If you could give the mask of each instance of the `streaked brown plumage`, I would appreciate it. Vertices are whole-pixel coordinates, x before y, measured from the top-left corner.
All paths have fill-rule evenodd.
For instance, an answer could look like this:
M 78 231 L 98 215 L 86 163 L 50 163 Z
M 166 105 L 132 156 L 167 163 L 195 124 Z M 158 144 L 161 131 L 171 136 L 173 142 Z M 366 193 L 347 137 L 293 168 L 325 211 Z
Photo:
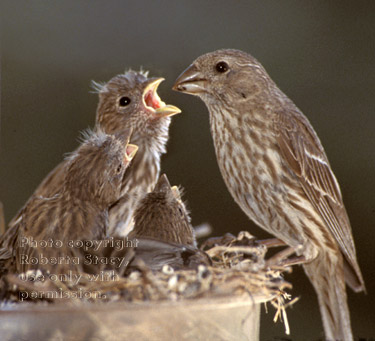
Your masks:
M 5 265 L 3 270 L 14 270 L 19 273 L 34 268 L 38 268 L 39 264 L 34 266 L 25 263 L 25 255 L 29 257 L 35 257 L 41 254 L 47 257 L 54 257 L 63 256 L 70 251 L 68 241 L 76 241 L 88 239 L 102 239 L 107 237 L 108 217 L 108 207 L 120 198 L 122 181 L 126 170 L 137 150 L 137 146 L 129 144 L 130 131 L 124 135 L 107 135 L 100 131 L 87 134 L 86 138 L 79 148 L 66 159 L 65 175 L 61 191 L 50 197 L 34 196 L 23 209 L 16 224 L 2 236 L 0 247 L 0 261 Z M 50 241 L 56 242 L 62 246 L 43 247 L 43 241 Z M 49 268 L 55 264 L 47 264 L 41 268 Z M 37 243 L 32 248 L 31 239 Z M 29 240 L 22 243 L 24 237 Z
M 166 175 L 162 175 L 155 186 L 154 190 L 146 195 L 139 203 L 134 216 L 135 224 L 134 228 L 125 239 L 119 240 L 116 239 L 116 242 L 130 247 L 118 250 L 114 247 L 104 247 L 98 250 L 95 254 L 100 256 L 104 255 L 107 257 L 125 257 L 129 262 L 126 272 L 127 274 L 136 268 L 142 268 L 144 265 L 151 270 L 160 271 L 166 264 L 175 269 L 186 269 L 197 268 L 199 264 L 210 265 L 211 263 L 210 259 L 206 253 L 197 249 L 194 231 L 190 223 L 190 217 L 181 198 L 180 190 L 175 186 L 171 187 Z M 94 272 L 99 270 L 86 267 L 85 270 L 89 272 Z
M 99 93 L 99 100 L 96 117 L 96 129 L 101 128 L 105 133 L 112 134 L 132 129 L 131 142 L 140 147 L 137 154 L 122 182 L 122 195 L 118 202 L 111 207 L 109 217 L 109 235 L 126 235 L 132 227 L 132 216 L 137 202 L 143 195 L 151 190 L 156 183 L 160 170 L 160 160 L 161 154 L 165 153 L 169 127 L 171 120 L 170 116 L 179 113 L 179 109 L 171 105 L 166 105 L 159 97 L 156 91 L 163 78 L 147 78 L 147 72 L 139 72 L 129 71 L 114 77 L 106 84 L 94 83 L 95 90 Z M 33 196 L 51 196 L 61 189 L 65 173 L 66 161 L 64 161 L 51 171 L 35 191 Z M 10 229 L 20 215 L 18 215 L 9 224 Z
M 129 238 L 151 238 L 166 242 L 191 245 L 196 246 L 196 241 L 193 228 L 190 222 L 190 218 L 181 197 L 179 190 L 176 186 L 172 187 L 164 173 L 159 179 L 153 191 L 147 194 L 139 203 L 134 215 L 135 223 L 134 229 L 129 233 Z
M 230 193 L 241 208 L 254 222 L 292 247 L 298 255 L 303 255 L 306 260 L 304 268 L 317 293 L 327 339 L 353 339 L 346 296 L 345 281 L 356 292 L 366 289 L 356 258 L 356 253 L 349 220 L 342 199 L 340 189 L 319 139 L 308 120 L 294 104 L 275 84 L 258 61 L 248 54 L 237 50 L 220 50 L 200 57 L 176 80 L 174 89 L 198 96 L 204 101 L 210 112 L 210 124 L 219 167 Z
M 133 231 L 130 232 L 129 237 L 137 241 L 137 246 L 134 259 L 129 265 L 130 268 L 135 267 L 141 259 L 148 267 L 154 270 L 159 270 L 166 264 L 176 269 L 187 268 L 195 268 L 200 264 L 210 264 L 210 259 L 205 253 L 197 249 L 194 230 L 190 222 L 190 218 L 185 206 L 182 201 L 180 191 L 176 186 L 172 187 L 164 173 L 159 179 L 153 191 L 147 194 L 139 203 L 134 216 L 135 224 Z

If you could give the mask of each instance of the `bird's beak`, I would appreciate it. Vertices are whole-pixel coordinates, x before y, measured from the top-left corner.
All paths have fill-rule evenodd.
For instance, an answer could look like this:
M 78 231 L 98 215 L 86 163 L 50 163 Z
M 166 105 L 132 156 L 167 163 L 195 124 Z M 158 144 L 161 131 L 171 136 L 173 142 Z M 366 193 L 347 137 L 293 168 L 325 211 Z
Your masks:
M 194 95 L 198 95 L 198 94 L 206 91 L 206 85 L 207 81 L 195 65 L 191 64 L 177 79 L 172 89 L 178 91 Z
M 175 199 L 181 202 L 182 201 L 181 196 L 181 194 L 177 186 L 173 186 L 171 189 L 173 195 Z
M 163 175 L 160 176 L 156 185 L 155 186 L 154 191 L 157 192 L 166 192 L 170 190 L 171 190 L 171 186 L 167 177 L 164 173 Z
M 142 101 L 143 99 L 143 105 L 152 113 L 155 118 L 170 116 L 177 114 L 181 112 L 181 110 L 175 106 L 166 104 L 162 101 L 157 93 L 157 89 L 161 82 L 164 81 L 164 78 L 155 78 L 157 79 L 152 79 L 150 83 L 148 83 L 143 92 Z
M 116 138 L 120 140 L 122 144 L 126 146 L 129 142 L 132 134 L 132 129 L 127 129 L 124 131 L 120 131 L 122 132 L 115 133 Z
M 125 161 L 130 162 L 132 160 L 136 153 L 138 149 L 138 146 L 133 144 L 127 144 L 125 154 Z

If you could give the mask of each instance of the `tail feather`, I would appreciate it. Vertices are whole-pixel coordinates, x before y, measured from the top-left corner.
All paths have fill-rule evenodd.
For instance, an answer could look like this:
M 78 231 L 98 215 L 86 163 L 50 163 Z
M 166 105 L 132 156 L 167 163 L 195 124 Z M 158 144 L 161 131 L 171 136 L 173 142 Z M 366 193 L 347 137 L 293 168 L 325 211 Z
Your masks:
M 325 333 L 325 339 L 331 341 L 335 340 L 346 341 L 351 341 L 353 338 L 351 327 L 349 309 L 347 303 L 347 298 L 345 284 L 343 262 L 341 253 L 337 253 L 329 252 L 324 252 L 310 263 L 304 265 L 304 270 L 312 283 L 317 294 Z

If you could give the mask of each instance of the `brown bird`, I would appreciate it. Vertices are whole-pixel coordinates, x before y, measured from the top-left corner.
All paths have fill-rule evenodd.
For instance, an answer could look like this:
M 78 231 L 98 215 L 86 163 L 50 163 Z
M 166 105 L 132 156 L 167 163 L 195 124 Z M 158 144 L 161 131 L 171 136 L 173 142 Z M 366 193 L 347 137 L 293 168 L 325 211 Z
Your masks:
M 179 77 L 174 86 L 175 90 L 198 96 L 205 102 L 210 114 L 210 124 L 219 168 L 230 193 L 241 208 L 255 223 L 293 248 L 298 255 L 304 258 L 304 268 L 317 293 L 326 337 L 330 340 L 353 340 L 345 287 L 345 281 L 356 293 L 366 289 L 358 263 L 350 223 L 343 202 L 340 189 L 319 139 L 308 120 L 289 98 L 276 86 L 260 63 L 250 55 L 242 51 L 226 49 L 206 54 L 196 59 Z
M 194 231 L 190 223 L 190 217 L 182 200 L 179 189 L 175 186 L 171 187 L 166 175 L 161 175 L 153 191 L 147 194 L 139 203 L 134 216 L 135 222 L 134 228 L 126 238 L 116 238 L 109 244 L 104 243 L 96 250 L 88 250 L 87 254 L 101 257 L 126 259 L 126 266 L 120 269 L 110 264 L 105 266 L 105 270 L 115 270 L 122 275 L 126 269 L 125 274 L 129 274 L 132 270 L 145 267 L 159 272 L 166 264 L 176 270 L 197 268 L 199 264 L 210 265 L 211 261 L 206 253 L 197 249 Z M 84 267 L 84 271 L 91 273 L 96 273 L 101 269 L 89 265 Z
M 209 257 L 203 252 L 197 249 L 194 230 L 190 222 L 190 217 L 182 200 L 179 189 L 175 186 L 171 187 L 166 175 L 164 173 L 159 179 L 153 191 L 147 194 L 139 203 L 134 216 L 135 222 L 134 228 L 130 233 L 128 237 L 134 240 L 136 245 L 134 260 L 129 265 L 130 268 L 136 266 L 140 259 L 149 267 L 154 270 L 160 270 L 163 266 L 167 264 L 176 269 L 187 268 L 195 268 L 200 264 L 211 264 Z
M 184 244 L 196 246 L 196 241 L 193 228 L 190 222 L 190 218 L 185 206 L 182 201 L 180 192 L 177 186 L 171 186 L 166 175 L 164 173 L 159 179 L 153 191 L 147 194 L 139 203 L 134 215 L 135 223 L 134 229 L 129 233 L 129 238 L 150 238 L 159 240 L 165 242 L 169 242 L 179 244 Z
M 76 241 L 91 239 L 102 239 L 107 237 L 108 217 L 108 207 L 120 198 L 122 181 L 126 170 L 138 147 L 132 144 L 128 144 L 130 133 L 123 135 L 107 135 L 99 130 L 98 132 L 86 134 L 86 138 L 79 148 L 66 159 L 66 172 L 61 192 L 55 194 L 51 197 L 34 196 L 22 211 L 18 223 L 6 232 L 1 240 L 0 249 L 0 260 L 8 270 L 14 267 L 17 272 L 24 272 L 32 268 L 40 268 L 41 255 L 51 257 L 65 257 Z M 48 261 L 42 268 L 49 268 L 57 264 L 52 261 Z M 34 264 L 31 257 L 37 257 L 38 261 Z M 67 264 L 64 260 L 58 264 Z
M 177 107 L 165 104 L 157 94 L 157 88 L 164 78 L 148 78 L 148 72 L 129 71 L 114 77 L 106 84 L 93 83 L 95 89 L 99 94 L 99 101 L 97 109 L 95 130 L 100 129 L 108 134 L 120 133 L 132 129 L 132 135 L 131 142 L 139 147 L 137 154 L 129 169 L 123 178 L 121 192 L 121 198 L 111 207 L 109 215 L 109 235 L 126 235 L 132 227 L 132 215 L 138 200 L 146 193 L 152 190 L 158 178 L 160 170 L 160 156 L 166 152 L 166 145 L 168 138 L 168 131 L 171 120 L 170 116 L 181 112 Z M 49 197 L 60 191 L 64 178 L 67 161 L 64 161 L 49 173 L 36 190 L 33 196 L 44 196 Z M 19 214 L 9 224 L 10 229 L 19 218 Z

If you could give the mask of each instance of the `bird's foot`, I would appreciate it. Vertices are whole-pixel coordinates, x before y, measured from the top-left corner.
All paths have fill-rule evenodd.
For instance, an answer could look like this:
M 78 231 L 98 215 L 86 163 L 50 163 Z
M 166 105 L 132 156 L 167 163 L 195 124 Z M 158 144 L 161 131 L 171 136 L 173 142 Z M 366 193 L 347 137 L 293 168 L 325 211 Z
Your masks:
M 307 261 L 305 256 L 299 256 L 295 255 L 294 257 L 290 258 L 288 257 L 296 253 L 294 249 L 290 247 L 287 248 L 279 252 L 266 261 L 266 266 L 270 267 L 275 265 L 285 267 L 306 263 Z

